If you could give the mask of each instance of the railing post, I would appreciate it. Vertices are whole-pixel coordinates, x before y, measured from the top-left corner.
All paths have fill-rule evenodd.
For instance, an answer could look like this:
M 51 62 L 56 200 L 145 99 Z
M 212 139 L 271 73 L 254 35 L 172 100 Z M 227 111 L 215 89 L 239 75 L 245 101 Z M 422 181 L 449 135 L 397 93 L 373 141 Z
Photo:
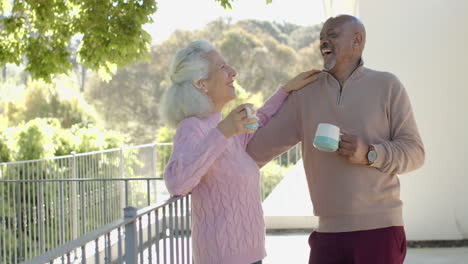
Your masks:
M 157 143 L 154 143 L 153 146 L 151 156 L 151 168 L 152 172 L 151 174 L 153 178 L 156 178 L 157 176 L 157 168 L 156 164 L 157 156 Z
M 136 222 L 137 208 L 132 206 L 125 208 L 124 209 L 124 217 L 127 221 L 127 219 L 132 219 L 132 221 L 125 225 L 125 263 L 137 263 L 137 227 Z
M 24 260 L 25 256 L 23 256 L 24 252 L 23 253 L 24 239 L 23 233 L 24 221 L 22 217 L 23 211 L 24 210 L 21 210 L 22 203 L 21 198 L 21 183 L 18 182 L 17 187 L 17 196 L 16 198 L 18 202 L 17 209 L 16 207 L 17 213 L 16 217 L 17 219 L 17 227 L 19 231 L 19 241 L 18 246 L 19 248 L 17 250 L 19 255 L 18 257 L 18 261 L 20 262 Z M 1 263 L 1 258 L 0 261 Z
M 71 202 L 71 210 L 72 232 L 72 239 L 74 240 L 78 238 L 78 214 L 77 209 L 78 211 L 77 196 L 77 185 L 76 181 L 72 181 L 71 184 L 71 196 L 70 194 Z M 77 171 L 76 152 L 74 151 L 70 153 L 73 155 L 72 162 L 72 179 L 77 179 Z M 80 197 L 80 199 L 84 199 L 84 197 Z M 84 234 L 84 229 L 83 232 Z
M 153 178 L 156 178 L 157 176 L 157 157 L 158 159 L 157 150 L 157 143 L 154 143 L 153 146 L 151 156 L 151 168 L 152 172 L 151 174 Z M 154 192 L 155 202 L 159 201 L 158 200 L 157 184 L 154 181 L 150 184 L 152 184 Z
M 41 181 L 39 184 L 38 204 L 38 215 L 39 221 L 38 219 L 39 229 L 39 246 L 40 252 L 41 254 L 45 252 L 45 248 L 44 229 L 44 212 L 43 201 L 44 197 L 43 188 L 43 184 Z
M 121 184 L 120 199 L 120 208 L 124 208 L 127 206 L 126 201 L 128 193 L 127 195 L 126 190 L 126 181 L 123 181 Z M 119 167 L 120 169 L 120 178 L 125 178 L 124 155 L 123 151 L 123 147 L 120 147 L 119 157 L 120 159 Z
M 64 221 L 65 217 L 64 208 L 63 186 L 63 181 L 60 181 L 59 184 L 59 195 L 60 203 L 59 201 L 60 217 L 60 223 L 59 227 L 60 229 L 60 233 L 59 237 L 60 245 L 63 245 L 65 241 L 64 233 L 65 231 L 64 225 L 65 225 Z M 61 257 L 62 263 L 64 262 L 64 256 Z

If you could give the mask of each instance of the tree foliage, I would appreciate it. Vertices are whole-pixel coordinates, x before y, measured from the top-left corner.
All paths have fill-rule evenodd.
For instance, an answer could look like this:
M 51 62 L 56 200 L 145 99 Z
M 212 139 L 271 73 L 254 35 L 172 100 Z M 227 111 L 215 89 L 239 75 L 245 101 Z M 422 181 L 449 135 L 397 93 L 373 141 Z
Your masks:
M 60 86 L 55 83 L 48 84 L 40 81 L 32 81 L 26 88 L 23 97 L 19 98 L 1 98 L 0 102 L 3 102 L 3 112 L 2 116 L 7 120 L 6 126 L 14 126 L 18 125 L 22 122 L 27 122 L 36 118 L 56 118 L 60 120 L 60 124 L 65 128 L 69 128 L 76 124 L 81 124 L 82 126 L 95 125 L 99 123 L 96 112 L 93 107 L 86 103 L 80 94 L 75 90 L 66 86 Z
M 321 68 L 321 59 L 318 49 L 318 26 L 306 27 L 285 23 L 275 23 L 262 21 L 248 20 L 240 21 L 234 24 L 228 19 L 218 19 L 207 24 L 202 30 L 190 31 L 179 30 L 161 44 L 153 46 L 151 50 L 151 61 L 142 63 L 136 63 L 119 70 L 110 82 L 106 83 L 97 78 L 91 79 L 86 91 L 86 98 L 98 111 L 106 122 L 106 128 L 116 129 L 122 133 L 129 135 L 129 140 L 134 144 L 141 144 L 154 141 L 158 130 L 161 125 L 158 113 L 158 106 L 161 96 L 166 88 L 171 84 L 168 74 L 171 61 L 176 51 L 184 47 L 190 42 L 197 39 L 204 39 L 214 43 L 229 64 L 233 66 L 238 73 L 235 79 L 239 87 L 253 95 L 261 96 L 260 104 L 274 92 L 278 86 L 303 71 L 314 68 Z M 253 98 L 244 98 L 238 89 L 238 99 L 231 104 L 250 103 Z M 305 34 L 312 36 L 301 36 Z
M 235 0 L 216 0 L 214 1 L 220 2 L 221 6 L 226 9 L 232 9 L 232 5 L 230 4 Z M 272 3 L 272 0 L 265 0 L 267 4 Z
M 59 187 L 63 187 L 63 192 L 58 189 L 58 183 L 48 182 L 40 185 L 32 183 L 23 184 L 15 183 L 2 183 L 0 190 L 0 197 L 4 197 L 1 219 L 8 228 L 0 228 L 0 237 L 5 238 L 12 245 L 11 250 L 4 251 L 5 248 L 0 248 L 0 254 L 6 258 L 8 263 L 18 263 L 18 258 L 24 257 L 24 252 L 39 252 L 41 247 L 49 250 L 56 247 L 62 233 L 66 239 L 72 236 L 70 228 L 60 229 L 61 218 L 64 225 L 71 226 L 72 221 L 69 216 L 70 208 L 66 201 L 64 206 L 65 213 L 63 218 L 56 217 L 57 211 L 58 197 L 65 197 L 64 201 L 71 199 L 72 183 L 61 182 Z M 54 156 L 69 155 L 73 152 L 87 152 L 106 149 L 121 146 L 123 138 L 114 133 L 91 127 L 87 127 L 76 125 L 68 129 L 61 127 L 60 120 L 53 118 L 38 118 L 17 126 L 0 130 L 0 162 L 41 159 Z M 46 179 L 69 179 L 73 174 L 72 158 L 68 157 L 64 159 L 51 159 L 20 164 L 1 164 L 0 169 L 0 180 L 12 180 L 29 179 L 33 180 Z M 91 177 L 103 178 L 110 171 L 119 171 L 119 156 L 114 154 L 104 158 L 100 155 L 89 155 L 86 159 L 87 166 L 82 166 L 78 171 L 78 178 Z M 113 182 L 108 184 L 108 188 L 116 191 L 108 193 L 109 201 L 119 201 L 124 194 L 118 184 Z M 89 231 L 103 224 L 101 220 L 94 218 L 87 213 L 82 215 Z M 133 176 L 130 172 L 136 164 L 136 154 L 126 153 L 125 170 L 128 176 Z M 44 224 L 51 235 L 50 239 L 43 241 L 38 232 L 26 232 L 32 228 L 37 228 Z M 94 184 L 85 183 L 87 190 L 86 196 L 89 201 L 91 195 L 102 191 L 102 187 Z M 119 210 L 108 210 L 106 214 L 113 219 L 119 218 Z M 95 206 L 102 208 L 104 201 L 91 198 Z M 45 216 L 37 220 L 37 208 L 41 208 Z M 88 164 L 99 164 L 99 169 L 96 173 L 96 167 Z M 37 193 L 43 188 L 42 196 Z M 80 199 L 86 199 L 81 194 Z M 36 197 L 42 197 L 42 202 Z M 84 163 L 82 158 L 79 162 Z M 82 234 L 86 231 L 81 230 Z
M 157 9 L 156 2 L 152 0 L 104 0 L 100 1 L 88 0 L 70 0 L 66 1 L 46 0 L 36 0 L 24 1 L 14 0 L 12 5 L 6 0 L 1 0 L 0 33 L 0 66 L 10 63 L 22 64 L 25 57 L 26 70 L 31 73 L 33 78 L 41 78 L 50 82 L 52 74 L 68 73 L 72 68 L 72 64 L 69 59 L 71 55 L 69 46 L 74 37 L 81 39 L 81 44 L 78 50 L 78 56 L 80 63 L 107 76 L 115 71 L 115 68 L 125 65 L 134 61 L 144 59 L 147 53 L 151 39 L 150 35 L 141 28 L 143 24 L 151 22 L 151 16 Z
M 0 0 L 0 68 L 8 63 L 25 64 L 27 70 L 35 80 L 39 78 L 50 82 L 53 75 L 67 73 L 75 67 L 76 71 L 76 60 L 85 67 L 99 72 L 101 77 L 108 81 L 117 68 L 147 58 L 152 37 L 141 27 L 145 24 L 153 22 L 151 17 L 157 10 L 157 4 L 155 0 L 29 0 L 25 1 L 17 0 Z M 226 9 L 231 9 L 233 0 L 214 0 Z M 78 39 L 80 44 L 77 50 L 73 50 L 73 43 Z M 267 4 L 272 0 L 266 0 Z M 84 69 L 80 71 L 85 74 Z
M 85 102 L 81 95 L 76 90 L 69 88 L 65 85 L 59 88 L 59 84 L 54 83 L 50 84 L 38 81 L 33 81 L 23 90 L 19 88 L 17 90 L 20 95 L 8 94 L 0 97 L 0 162 L 45 158 L 53 156 L 69 155 L 74 151 L 78 153 L 120 147 L 127 139 L 122 135 L 110 130 L 106 131 L 102 127 L 102 122 L 98 119 L 94 108 Z
M 56 156 L 69 155 L 73 152 L 81 153 L 119 147 L 124 143 L 125 137 L 114 131 L 107 131 L 101 128 L 94 126 L 84 126 L 76 125 L 71 128 L 63 128 L 57 118 L 36 118 L 26 123 L 13 127 L 5 128 L 0 131 L 0 162 L 40 159 Z
M 222 113 L 223 118 L 227 116 L 232 110 L 241 104 L 248 102 L 249 103 L 253 104 L 256 109 L 260 108 L 262 105 L 264 100 L 263 99 L 263 95 L 260 93 L 256 93 L 254 94 L 246 90 L 235 82 L 235 86 L 236 92 L 237 97 L 224 106 Z

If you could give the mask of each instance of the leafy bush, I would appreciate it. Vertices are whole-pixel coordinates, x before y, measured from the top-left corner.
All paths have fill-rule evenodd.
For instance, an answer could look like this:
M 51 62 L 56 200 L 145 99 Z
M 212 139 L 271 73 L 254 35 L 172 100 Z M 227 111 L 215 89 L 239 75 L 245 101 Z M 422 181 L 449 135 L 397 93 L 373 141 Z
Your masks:
M 78 152 L 86 152 L 121 146 L 124 138 L 114 132 L 107 132 L 95 126 L 86 127 L 79 123 L 70 129 L 64 129 L 57 118 L 36 118 L 26 123 L 0 131 L 0 154 L 1 162 L 37 159 L 69 154 L 73 151 Z M 0 230 L 0 237 L 8 236 L 15 249 L 17 245 L 30 245 L 37 250 L 39 241 L 38 233 L 31 233 L 23 232 L 31 225 L 38 226 L 40 221 L 32 218 L 38 207 L 42 209 L 45 216 L 42 220 L 51 229 L 50 233 L 54 235 L 43 245 L 47 250 L 56 246 L 55 242 L 59 240 L 60 228 L 60 218 L 56 217 L 58 198 L 62 195 L 67 200 L 71 195 L 71 183 L 63 183 L 63 193 L 60 193 L 57 182 L 47 182 L 40 185 L 32 183 L 25 184 L 11 183 L 2 184 L 3 188 L 0 188 L 0 197 L 5 197 L 7 201 L 3 201 L 5 212 L 1 220 L 10 223 L 18 222 L 11 230 Z M 0 178 L 7 180 L 32 179 L 57 179 L 70 178 L 73 174 L 71 158 L 67 159 L 52 159 L 39 162 L 34 162 L 27 165 L 17 164 L 10 164 L 0 167 Z M 118 172 L 120 168 L 120 161 L 118 151 L 104 156 L 100 155 L 82 156 L 76 158 L 77 162 L 96 165 L 98 166 L 80 166 L 77 177 L 82 178 L 101 178 L 113 176 L 119 177 L 119 173 L 111 174 L 109 172 Z M 87 191 L 85 195 L 98 207 L 102 207 L 104 202 L 101 198 L 104 186 L 93 183 L 86 183 Z M 133 177 L 134 169 L 142 165 L 138 163 L 137 156 L 134 152 L 130 151 L 124 154 L 125 160 L 125 172 L 127 177 Z M 119 183 L 108 183 L 107 190 L 117 190 L 108 193 L 109 200 L 117 204 L 123 196 Z M 89 214 L 86 221 L 88 230 L 93 230 L 98 226 L 102 225 L 101 219 L 95 220 Z M 38 186 L 42 187 L 43 204 L 39 206 L 38 193 Z M 120 215 L 120 210 L 108 211 L 108 215 L 114 219 Z M 64 225 L 71 226 L 71 218 L 66 215 Z M 24 235 L 11 237 L 10 231 L 18 235 L 21 228 Z M 65 237 L 70 237 L 70 231 L 66 230 Z M 18 210 L 17 204 L 22 204 L 21 210 Z M 20 211 L 22 220 L 18 221 Z M 70 208 L 65 206 L 66 211 Z
M 28 160 L 44 158 L 53 156 L 55 152 L 53 138 L 54 133 L 57 128 L 56 126 L 57 124 L 56 120 L 42 119 L 34 119 L 27 123 L 22 128 L 18 135 L 18 139 L 17 143 L 18 147 L 18 152 L 16 155 L 16 160 Z
M 262 167 L 261 171 L 261 179 L 260 183 L 262 196 L 263 199 L 267 197 L 277 185 L 284 177 L 285 175 L 293 166 L 292 164 L 288 166 L 282 166 L 275 160 Z
M 255 108 L 260 108 L 263 104 L 263 95 L 260 93 L 256 93 L 254 94 L 247 91 L 236 82 L 235 81 L 235 85 L 236 93 L 237 97 L 233 100 L 226 104 L 222 111 L 223 118 L 224 117 L 225 117 L 236 107 L 240 105 L 245 103 L 249 103 L 253 104 Z
M 73 134 L 72 130 L 68 129 L 59 129 L 55 131 L 54 138 L 55 153 L 54 156 L 60 156 L 69 155 L 74 151 L 76 151 L 78 142 L 78 138 Z
M 7 162 L 11 160 L 11 151 L 8 146 L 7 138 L 3 130 L 0 130 L 0 162 Z
M 157 146 L 157 155 L 158 159 L 157 164 L 157 173 L 158 173 L 157 177 L 163 177 L 164 170 L 166 165 L 169 160 L 170 156 L 172 152 L 172 146 L 168 146 L 161 145 Z M 175 135 L 175 130 L 166 126 L 163 126 L 159 128 L 156 140 L 156 142 L 161 143 L 172 143 Z
M 4 106 L 3 112 L 3 118 L 7 120 L 9 126 L 14 126 L 18 125 L 22 122 L 26 122 L 38 118 L 57 118 L 63 128 L 69 128 L 76 124 L 80 124 L 81 126 L 94 125 L 99 123 L 96 112 L 91 106 L 87 104 L 79 93 L 73 89 L 62 85 L 59 89 L 56 84 L 48 84 L 38 81 L 34 81 L 29 84 L 24 95 L 21 99 L 15 98 L 2 98 Z
M 95 126 L 85 127 L 76 125 L 70 129 L 66 129 L 62 128 L 59 120 L 54 118 L 37 118 L 30 121 L 25 124 L 0 130 L 0 162 L 27 160 L 46 158 L 54 156 L 70 155 L 72 152 L 81 153 L 120 147 L 125 142 L 125 137 L 117 132 L 104 130 Z

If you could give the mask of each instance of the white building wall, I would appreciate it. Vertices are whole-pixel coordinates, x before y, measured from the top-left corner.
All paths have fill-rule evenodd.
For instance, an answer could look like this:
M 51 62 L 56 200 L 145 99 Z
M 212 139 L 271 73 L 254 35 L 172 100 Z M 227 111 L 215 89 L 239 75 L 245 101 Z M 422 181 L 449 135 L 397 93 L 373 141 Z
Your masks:
M 391 72 L 397 75 L 406 87 L 412 102 L 420 132 L 426 147 L 426 162 L 423 168 L 400 177 L 402 187 L 401 196 L 404 203 L 404 216 L 408 239 L 413 240 L 468 239 L 468 59 L 468 0 L 359 0 L 358 14 L 367 28 L 367 42 L 364 56 L 364 60 L 367 67 Z

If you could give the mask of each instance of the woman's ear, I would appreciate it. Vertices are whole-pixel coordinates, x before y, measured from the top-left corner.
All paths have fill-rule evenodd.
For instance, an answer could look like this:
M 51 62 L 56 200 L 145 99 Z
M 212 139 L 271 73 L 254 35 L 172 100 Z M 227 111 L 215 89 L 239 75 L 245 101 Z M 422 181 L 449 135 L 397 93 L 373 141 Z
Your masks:
M 193 80 L 192 82 L 193 86 L 199 90 L 201 92 L 206 94 L 208 91 L 203 82 L 203 80 L 199 79 L 201 80 Z

